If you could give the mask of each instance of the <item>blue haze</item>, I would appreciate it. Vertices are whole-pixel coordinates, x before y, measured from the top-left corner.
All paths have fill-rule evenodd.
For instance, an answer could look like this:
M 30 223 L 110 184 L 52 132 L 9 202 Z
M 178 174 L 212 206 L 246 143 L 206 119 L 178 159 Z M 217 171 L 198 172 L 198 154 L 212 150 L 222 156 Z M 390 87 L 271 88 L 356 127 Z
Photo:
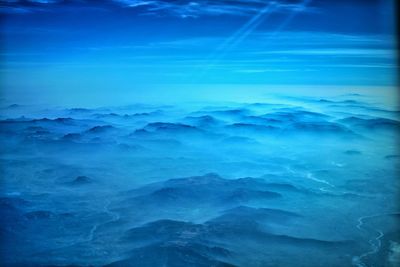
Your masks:
M 1 0 L 0 5 L 1 22 L 0 81 L 0 266 L 293 266 L 358 266 L 396 266 L 400 265 L 399 138 L 400 130 L 394 0 L 328 0 L 324 1 L 266 0 L 177 1 L 153 0 L 64 1 L 60 0 Z

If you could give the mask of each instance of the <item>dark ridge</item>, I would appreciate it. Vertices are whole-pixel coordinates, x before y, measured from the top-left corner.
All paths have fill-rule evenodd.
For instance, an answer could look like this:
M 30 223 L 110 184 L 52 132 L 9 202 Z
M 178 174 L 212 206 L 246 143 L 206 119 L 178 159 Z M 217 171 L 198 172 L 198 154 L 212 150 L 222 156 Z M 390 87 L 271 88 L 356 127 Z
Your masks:
M 54 122 L 62 124 L 70 124 L 74 122 L 74 119 L 70 118 L 62 118 L 50 119 L 46 118 L 42 118 L 40 119 L 34 119 L 29 122 L 34 122 L 32 123 L 40 122 Z
M 63 123 L 72 123 L 74 120 L 71 118 L 57 118 L 53 120 L 56 122 Z
M 341 104 L 352 104 L 356 105 L 354 104 L 361 105 L 365 105 L 367 104 L 356 100 L 349 100 L 335 101 L 323 99 L 321 99 L 317 102 L 324 103 Z
M 94 182 L 92 178 L 85 176 L 78 176 L 72 181 L 68 183 L 71 185 L 83 185 L 90 184 Z
M 233 203 L 236 202 L 245 202 L 258 199 L 273 199 L 282 197 L 282 195 L 278 193 L 270 191 L 264 190 L 254 190 L 242 188 L 239 188 L 228 194 L 226 198 L 223 200 L 228 201 L 229 201 Z
M 251 216 L 255 214 L 268 215 L 280 216 L 295 217 L 302 217 L 302 216 L 294 212 L 287 211 L 278 209 L 262 208 L 254 208 L 246 206 L 239 206 L 225 211 L 224 210 L 224 214 L 233 214 L 242 215 L 249 215 Z
M 270 113 L 265 114 L 259 117 L 266 118 L 275 119 L 280 121 L 287 122 L 291 121 L 294 122 L 302 122 L 311 120 L 313 121 L 317 120 L 318 121 L 323 121 L 328 118 L 330 118 L 330 116 L 326 115 L 326 114 L 308 111 L 295 109 L 292 109 L 288 111 L 281 111 Z
M 154 227 L 159 228 L 157 227 L 162 227 L 162 230 L 166 230 L 166 232 L 171 232 L 171 229 L 180 229 L 184 226 L 191 225 L 189 226 L 194 226 L 197 224 L 193 224 L 193 223 L 180 221 L 172 220 L 164 219 L 166 220 L 159 220 L 147 223 L 145 226 Z
M 353 117 L 348 117 L 343 119 L 339 119 L 338 122 L 358 127 L 361 127 L 369 129 L 387 129 L 387 128 L 399 130 L 400 128 L 400 122 L 395 120 L 383 118 L 374 118 L 368 119 L 351 116 Z
M 242 185 L 255 184 L 253 183 L 260 185 L 265 183 L 265 180 L 261 178 L 245 177 L 241 178 L 239 178 L 235 180 L 234 181 L 238 184 Z
M 164 187 L 153 192 L 149 195 L 146 196 L 146 198 L 150 198 L 153 201 L 160 201 L 160 205 L 163 201 L 172 201 L 184 199 L 193 199 L 191 198 L 197 199 L 202 196 L 201 194 L 197 194 L 195 195 L 191 192 L 183 188 L 168 187 Z
M 322 240 L 312 238 L 273 234 L 264 231 L 256 221 L 279 223 L 287 222 L 291 219 L 300 218 L 298 214 L 291 212 L 279 210 L 262 208 L 258 209 L 247 207 L 237 207 L 226 211 L 225 210 L 224 214 L 203 224 L 197 224 L 186 222 L 170 220 L 160 220 L 146 224 L 140 227 L 134 228 L 127 232 L 123 239 L 128 244 L 139 245 L 145 243 L 142 247 L 134 249 L 131 256 L 126 260 L 118 262 L 121 265 L 109 265 L 112 266 L 122 266 L 132 264 L 137 264 L 141 266 L 148 264 L 158 266 L 159 262 L 147 262 L 150 260 L 149 255 L 155 255 L 154 247 L 158 253 L 160 247 L 169 248 L 165 255 L 169 259 L 173 261 L 171 266 L 184 266 L 188 263 L 181 260 L 191 258 L 194 256 L 191 252 L 193 247 L 195 252 L 200 254 L 209 259 L 222 258 L 226 258 L 230 256 L 231 252 L 224 248 L 215 246 L 212 242 L 206 242 L 207 246 L 201 243 L 205 235 L 215 238 L 228 240 L 233 237 L 238 238 L 251 238 L 261 243 L 271 245 L 279 245 L 302 246 L 321 248 L 336 248 L 339 246 L 347 246 L 352 245 L 352 241 L 346 240 Z M 182 248 L 187 257 L 176 257 L 174 256 Z M 142 252 L 147 250 L 151 248 L 148 254 Z M 156 254 L 164 256 L 164 251 Z M 195 262 L 199 263 L 197 257 Z M 166 264 L 164 258 L 162 263 Z
M 254 208 L 246 206 L 240 206 L 227 210 L 226 210 L 219 216 L 210 220 L 205 224 L 209 225 L 225 223 L 228 225 L 237 226 L 237 224 L 242 224 L 247 222 L 253 225 L 257 225 L 259 223 L 267 223 L 283 224 L 293 219 L 297 218 L 301 218 L 302 216 L 296 213 L 283 210 L 276 209 L 262 208 Z
M 114 129 L 116 128 L 110 125 L 101 125 L 99 126 L 95 126 L 91 128 L 88 130 L 86 131 L 89 133 L 103 133 Z
M 198 185 L 220 185 L 224 183 L 224 182 L 229 180 L 224 179 L 217 174 L 215 173 L 209 173 L 202 176 L 197 176 L 182 178 L 177 178 L 168 180 L 163 183 L 163 185 L 168 186 L 179 186 Z
M 99 113 L 95 113 L 97 114 L 93 114 L 92 116 L 98 119 L 107 118 L 111 117 L 112 118 L 120 117 L 120 115 L 115 113 L 109 113 L 105 114 Z
M 63 140 L 67 140 L 72 141 L 79 140 L 81 138 L 81 134 L 77 133 L 67 133 L 69 134 L 65 134 L 62 138 Z
M 231 204 L 263 199 L 265 200 L 279 198 L 283 196 L 275 192 L 264 190 L 256 190 L 240 188 L 229 188 L 228 190 L 224 190 L 218 195 L 216 188 L 204 188 L 207 186 L 201 185 L 196 185 L 200 188 L 189 188 L 184 186 L 168 187 L 164 187 L 153 192 L 145 196 L 145 199 L 151 200 L 153 202 L 157 202 L 165 204 L 177 201 L 187 201 L 188 204 L 193 201 L 205 201 L 202 203 L 210 203 L 219 202 Z
M 229 109 L 227 110 L 221 110 L 211 111 L 210 113 L 218 115 L 233 116 L 239 116 L 248 115 L 250 112 L 250 110 L 246 109 Z
M 360 97 L 364 96 L 364 95 L 357 93 L 350 93 L 342 95 L 345 96 L 355 96 Z
M 345 101 L 340 101 L 340 103 L 351 104 L 363 104 L 359 101 L 353 100 L 343 100 Z
M 67 110 L 70 111 L 72 113 L 87 113 L 91 112 L 91 110 L 86 108 L 72 108 Z
M 400 113 L 400 111 L 398 110 L 393 110 L 376 107 L 371 106 L 360 102 L 361 103 L 356 104 L 352 103 L 348 103 L 345 105 L 340 105 L 334 104 L 330 105 L 330 107 L 341 108 L 347 108 L 347 109 L 351 108 L 362 109 L 366 111 L 377 112 L 395 115 L 399 115 Z
M 15 108 L 18 108 L 22 106 L 18 104 L 12 104 L 6 107 L 9 108 L 13 108 L 11 109 Z
M 223 237 L 229 240 L 231 237 L 240 238 L 248 238 L 266 245 L 283 245 L 320 247 L 335 247 L 345 245 L 351 245 L 353 241 L 345 240 L 322 240 L 304 237 L 301 238 L 292 236 L 275 234 L 265 231 L 265 224 L 278 224 L 295 223 L 290 221 L 293 220 L 302 218 L 302 216 L 292 212 L 272 209 L 258 209 L 247 207 L 239 207 L 227 211 L 220 216 L 210 220 L 205 223 L 207 235 L 212 236 Z
M 349 155 L 361 155 L 362 153 L 361 151 L 355 150 L 346 150 L 344 153 L 344 154 Z
M 159 220 L 148 223 L 142 226 L 133 228 L 127 231 L 123 238 L 123 241 L 132 242 L 164 242 L 173 239 L 179 238 L 182 232 L 186 231 L 198 233 L 202 231 L 203 225 L 180 221 L 164 219 L 165 220 Z M 155 236 L 154 233 L 158 233 Z
M 213 189 L 235 189 L 244 188 L 258 190 L 266 190 L 276 188 L 276 189 L 297 191 L 301 190 L 289 184 L 269 183 L 264 180 L 265 179 L 246 177 L 248 178 L 230 179 L 225 179 L 214 173 L 210 173 L 202 176 L 195 176 L 183 178 L 178 178 L 166 180 L 167 181 L 152 184 L 143 188 L 150 187 L 154 190 L 164 188 L 174 188 L 178 187 L 189 188 L 196 188 L 203 187 L 208 190 Z M 139 192 L 141 188 L 134 190 Z
M 266 227 L 263 226 L 253 218 L 239 215 L 235 216 L 223 215 L 220 217 L 209 221 L 204 224 L 207 226 L 207 234 L 211 236 L 222 237 L 227 239 L 234 238 L 250 239 L 264 245 L 281 246 L 292 246 L 296 247 L 300 246 L 305 247 L 303 246 L 318 248 L 338 248 L 338 246 L 342 246 L 349 247 L 354 245 L 354 241 L 350 240 L 325 240 L 312 238 L 275 234 L 262 230 Z M 258 221 L 263 222 L 264 225 L 270 223 L 277 224 L 290 223 L 291 217 L 274 217 L 266 215 L 261 215 Z
M 347 124 L 358 124 L 363 123 L 367 121 L 369 121 L 369 119 L 365 119 L 353 116 L 349 117 L 348 117 L 341 119 L 338 120 L 339 122 Z
M 131 134 L 129 135 L 140 135 L 138 136 L 143 135 L 141 136 L 151 134 L 150 132 L 144 129 L 137 129 Z
M 159 114 L 161 112 L 159 111 L 155 111 L 153 112 L 146 112 L 130 114 L 123 114 L 123 115 L 115 113 L 105 113 L 107 114 L 102 113 L 98 113 L 91 115 L 93 116 L 100 119 L 103 118 L 117 118 L 128 119 L 140 117 L 146 117 Z
M 132 194 L 138 196 L 142 199 L 144 198 L 145 199 L 150 195 L 164 188 L 186 187 L 191 188 L 191 185 L 194 185 L 199 184 L 199 185 L 203 184 L 207 185 L 208 183 L 202 179 L 206 179 L 206 177 L 200 176 L 199 177 L 181 178 L 172 179 L 161 182 L 152 183 L 145 186 L 127 191 L 128 196 Z M 166 195 L 168 190 L 164 192 Z M 212 177 L 208 178 L 212 180 Z M 155 194 L 160 194 L 160 192 L 159 192 Z M 163 193 L 161 190 L 161 194 Z M 222 181 L 222 178 L 218 178 L 221 179 Z
M 295 246 L 315 246 L 319 248 L 322 247 L 326 247 L 337 248 L 337 246 L 351 246 L 355 243 L 354 242 L 353 240 L 325 240 L 310 238 L 303 238 L 285 235 L 266 234 L 265 237 L 272 243 L 273 243 L 277 242 L 281 244 L 285 244 Z
M 322 99 L 318 100 L 318 102 L 323 103 L 334 103 L 334 101 L 329 100 L 325 99 Z
M 146 130 L 156 131 L 160 130 L 164 130 L 181 131 L 181 130 L 188 131 L 200 131 L 199 129 L 194 126 L 189 125 L 185 124 L 177 123 L 155 122 L 156 123 L 151 123 L 147 124 L 144 128 Z
M 306 193 L 310 193 L 308 190 L 299 188 L 293 185 L 286 183 L 267 183 L 266 186 L 268 189 L 277 191 L 288 192 Z
M 387 155 L 383 158 L 388 159 L 396 159 L 400 158 L 400 155 L 392 154 L 394 155 Z
M 289 130 L 292 129 L 298 131 L 302 131 L 320 133 L 339 133 L 354 134 L 354 132 L 342 125 L 334 123 L 326 122 L 320 122 L 316 123 L 316 122 L 311 123 L 303 122 L 297 122 L 292 124 L 285 130 Z
M 172 179 L 162 182 L 150 184 L 146 186 L 126 192 L 128 201 L 124 200 L 120 203 L 121 207 L 128 207 L 134 205 L 146 205 L 150 210 L 154 206 L 171 206 L 180 205 L 185 208 L 214 206 L 215 207 L 230 207 L 238 205 L 250 203 L 254 201 L 267 201 L 279 198 L 283 196 L 280 192 L 271 191 L 272 187 L 269 187 L 267 183 L 256 179 L 242 179 L 234 180 L 224 179 L 215 174 L 207 174 L 209 175 L 190 177 L 186 178 Z
M 287 97 L 287 98 L 308 103 L 318 103 L 337 104 L 353 104 L 366 105 L 366 103 L 356 100 L 351 99 L 341 100 L 330 100 L 323 98 L 304 97 Z M 353 95 L 347 95 L 350 96 L 355 96 Z
M 24 117 L 20 117 L 22 118 L 15 119 L 11 119 L 7 118 L 9 119 L 0 120 L 0 123 L 3 124 L 19 124 L 19 123 L 21 124 L 30 122 L 33 121 Z
M 241 118 L 241 121 L 245 123 L 257 124 L 262 125 L 266 125 L 270 124 L 274 125 L 281 124 L 282 122 L 282 121 L 277 119 L 260 116 L 256 116 L 252 115 L 254 116 L 245 116 Z
M 158 114 L 161 112 L 153 111 L 155 112 L 147 112 L 135 113 L 131 115 L 126 114 L 123 116 L 127 118 L 130 117 L 145 117 Z
M 53 121 L 53 120 L 46 118 L 42 118 L 40 119 L 33 119 L 29 122 L 49 122 Z
M 391 110 L 379 108 L 368 107 L 364 107 L 366 110 L 379 112 L 392 114 L 399 115 L 400 113 L 400 111 L 398 110 Z
M 245 123 L 233 123 L 235 124 L 228 125 L 227 128 L 238 130 L 248 130 L 260 132 L 267 132 L 275 130 L 278 130 L 279 128 L 273 126 L 267 125 L 261 125 Z
M 127 119 L 129 118 L 146 117 L 154 116 L 163 114 L 163 111 L 161 110 L 154 110 L 156 111 L 146 112 L 140 112 L 132 114 L 126 114 L 122 116 Z
M 267 103 L 259 102 L 255 102 L 257 103 L 253 103 L 247 104 L 247 106 L 254 107 L 266 107 L 270 108 L 269 107 L 279 106 L 282 104 Z
M 224 248 L 216 246 L 211 242 L 203 243 L 203 235 L 207 233 L 208 229 L 205 225 L 173 220 L 158 220 L 146 224 L 142 226 L 133 228 L 127 231 L 125 235 L 121 240 L 127 244 L 133 244 L 134 246 L 141 245 L 141 247 L 133 250 L 130 258 L 119 263 L 121 265 L 109 265 L 113 266 L 140 266 L 162 266 L 165 264 L 169 266 L 232 266 L 230 265 L 219 265 L 215 258 L 225 258 L 231 255 L 230 251 Z M 162 257 L 162 262 L 153 262 L 152 260 Z M 160 257 L 153 257 L 157 255 Z
M 145 267 L 160 266 L 165 266 L 184 267 L 188 266 L 195 267 L 205 267 L 209 266 L 216 267 L 234 267 L 234 265 L 215 259 L 217 258 L 212 255 L 220 253 L 227 250 L 217 247 L 210 247 L 205 245 L 193 243 L 177 242 L 167 242 L 155 244 L 140 248 L 134 249 L 131 253 L 131 255 L 128 259 L 115 262 L 105 266 L 110 267 L 141 266 Z
M 222 121 L 215 119 L 213 116 L 209 115 L 206 115 L 202 116 L 197 116 L 199 117 L 194 116 L 190 116 L 183 118 L 186 120 L 190 122 L 199 126 L 207 126 L 216 125 L 222 123 Z
M 306 117 L 306 116 L 313 117 L 325 118 L 329 118 L 331 116 L 321 113 L 315 112 L 303 110 L 299 110 L 295 112 L 298 116 L 299 115 Z

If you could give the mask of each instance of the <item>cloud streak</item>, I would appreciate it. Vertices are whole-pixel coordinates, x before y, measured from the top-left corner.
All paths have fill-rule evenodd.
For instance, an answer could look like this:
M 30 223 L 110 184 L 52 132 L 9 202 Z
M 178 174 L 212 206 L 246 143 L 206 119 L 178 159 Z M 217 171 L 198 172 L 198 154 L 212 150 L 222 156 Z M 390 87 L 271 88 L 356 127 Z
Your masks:
M 307 49 L 285 50 L 273 50 L 271 51 L 255 52 L 260 55 L 262 54 L 265 55 L 272 54 L 289 55 L 312 56 L 337 56 L 360 57 L 368 57 L 389 58 L 393 58 L 395 54 L 395 51 L 388 49 L 371 49 L 349 48 L 338 48 L 334 49 Z
M 16 0 L 0 0 L 0 12 L 7 13 L 28 13 L 38 11 L 43 11 L 60 8 L 75 7 L 92 6 L 108 8 L 119 8 L 130 9 L 142 15 L 167 16 L 171 16 L 185 18 L 195 18 L 205 16 L 218 16 L 222 15 L 239 16 L 251 16 L 257 13 L 267 5 L 274 5 L 274 12 L 278 12 L 282 13 L 295 11 L 299 12 L 313 12 L 317 10 L 315 7 L 307 7 L 302 4 L 302 1 L 284 0 L 228 0 L 213 1 L 207 0 L 199 0 L 195 1 L 191 0 L 174 1 L 160 0 L 104 0 L 100 1 L 76 0 L 69 1 L 51 0 L 32 0 L 28 1 Z

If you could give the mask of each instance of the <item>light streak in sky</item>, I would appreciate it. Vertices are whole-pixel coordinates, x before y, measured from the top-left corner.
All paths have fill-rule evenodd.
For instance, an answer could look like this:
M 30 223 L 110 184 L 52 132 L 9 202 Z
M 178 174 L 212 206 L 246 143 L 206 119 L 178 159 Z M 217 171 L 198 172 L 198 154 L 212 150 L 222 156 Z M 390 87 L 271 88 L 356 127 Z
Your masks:
M 264 22 L 267 17 L 277 8 L 276 4 L 273 2 L 269 3 L 232 35 L 227 39 L 207 58 L 208 64 L 201 66 L 202 70 L 199 75 L 195 75 L 200 78 L 204 76 L 210 68 L 214 66 L 229 52 L 234 49 L 250 35 L 260 24 Z M 295 11 L 290 13 L 288 17 L 272 32 L 272 35 L 275 35 L 282 31 L 283 28 L 288 25 L 299 12 L 303 11 L 305 7 L 311 3 L 311 0 L 304 0 Z

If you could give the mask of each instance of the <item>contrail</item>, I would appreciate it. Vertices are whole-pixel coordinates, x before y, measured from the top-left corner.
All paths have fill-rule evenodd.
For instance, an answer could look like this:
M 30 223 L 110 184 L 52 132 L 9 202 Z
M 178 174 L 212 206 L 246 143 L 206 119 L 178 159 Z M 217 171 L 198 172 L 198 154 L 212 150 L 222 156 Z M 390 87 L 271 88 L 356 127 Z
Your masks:
M 231 44 L 236 42 L 236 40 L 248 32 L 251 31 L 260 24 L 265 14 L 266 14 L 270 13 L 272 8 L 270 2 L 269 4 L 265 6 L 262 10 L 253 17 L 238 30 L 218 47 L 211 57 L 218 55 L 218 52 L 225 50 L 226 48 L 231 46 Z
M 282 31 L 283 28 L 292 21 L 295 16 L 302 11 L 297 11 L 290 13 L 288 17 L 281 23 L 273 33 L 272 35 L 274 35 Z M 232 46 L 233 49 L 236 46 L 241 42 L 257 28 L 263 21 L 262 19 L 252 26 L 252 29 L 250 29 L 246 32 L 242 34 L 243 35 L 239 37 Z M 304 8 L 312 1 L 310 0 L 306 0 L 299 4 L 299 8 Z
M 268 3 L 265 7 L 247 22 L 237 31 L 219 46 L 207 59 L 210 62 L 204 66 L 199 76 L 201 77 L 213 66 L 230 51 L 236 47 L 254 31 L 268 16 L 277 7 L 272 3 Z M 288 24 L 292 21 L 296 14 L 302 10 L 300 9 L 305 7 L 310 4 L 311 0 L 304 0 L 299 6 L 300 10 L 293 12 L 279 25 L 275 31 L 273 31 L 272 36 L 277 34 Z
M 280 32 L 285 26 L 289 24 L 298 13 L 302 11 L 296 11 L 292 13 L 291 13 L 281 25 L 274 31 L 272 35 L 274 35 Z M 312 1 L 313 0 L 304 0 L 299 6 L 299 8 L 304 8 L 308 6 Z
M 269 2 L 264 8 L 247 22 L 238 30 L 231 36 L 220 45 L 211 55 L 207 57 L 208 64 L 201 69 L 203 69 L 199 76 L 201 77 L 213 66 L 223 57 L 225 56 L 227 52 L 231 50 L 234 46 L 238 44 L 237 40 L 242 40 L 244 35 L 245 37 L 250 33 L 265 19 L 265 15 L 270 14 L 272 10 L 272 6 Z
M 255 21 L 240 35 L 236 37 L 236 41 L 235 39 L 228 48 L 228 50 L 230 50 L 237 46 L 239 44 L 258 27 L 264 20 L 267 16 L 266 16 L 262 19 L 260 19 Z M 293 20 L 293 18 L 300 12 L 299 10 L 289 14 L 289 15 L 277 28 L 273 33 L 272 35 L 274 35 L 282 31 L 283 28 Z M 300 10 L 310 4 L 311 0 L 304 0 L 303 2 L 299 3 L 298 7 Z M 268 6 L 262 10 L 263 11 L 258 14 L 262 13 L 262 15 L 271 13 L 272 9 L 270 5 L 266 5 Z

